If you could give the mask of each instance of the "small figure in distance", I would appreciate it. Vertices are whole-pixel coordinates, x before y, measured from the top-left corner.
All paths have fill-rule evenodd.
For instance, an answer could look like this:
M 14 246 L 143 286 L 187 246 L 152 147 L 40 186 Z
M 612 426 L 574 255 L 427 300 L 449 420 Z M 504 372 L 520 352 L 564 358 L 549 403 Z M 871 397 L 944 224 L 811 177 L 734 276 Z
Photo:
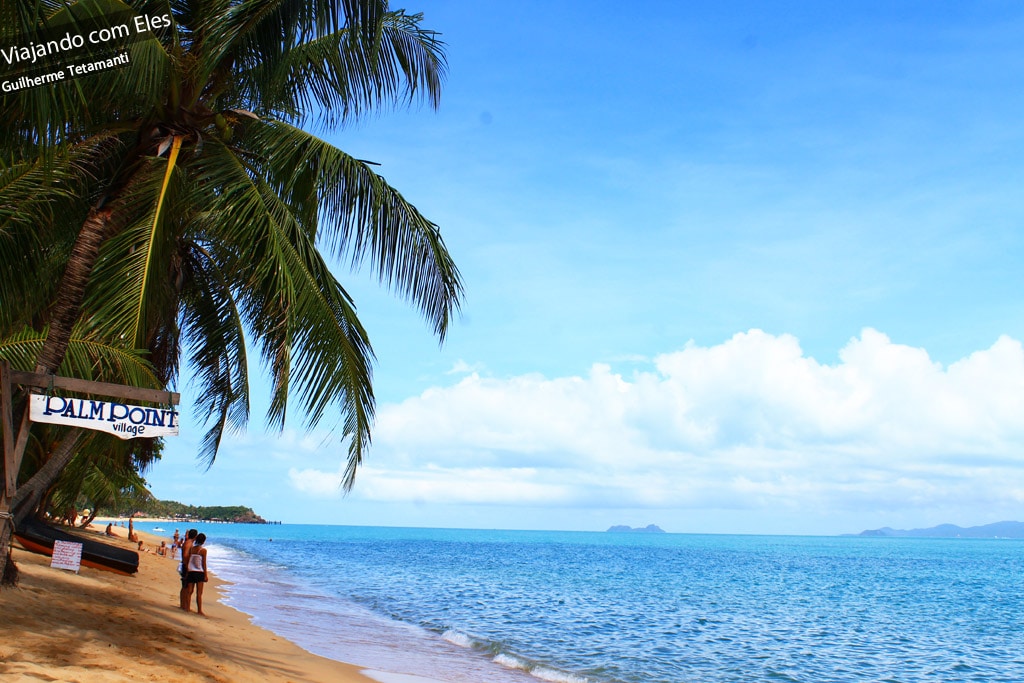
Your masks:
M 156 553 L 160 556 L 167 557 L 167 550 L 166 541 L 162 540 L 161 545 L 157 548 Z
M 113 525 L 113 523 L 112 522 L 107 525 L 105 532 L 105 535 L 110 536 L 116 536 L 112 529 Z
M 188 530 L 181 548 L 181 562 L 179 569 L 181 577 L 180 604 L 181 609 L 188 611 L 190 602 L 191 593 L 188 589 L 188 585 L 186 580 L 190 553 L 194 542 L 198 534 L 197 530 L 193 528 Z
M 197 536 L 189 554 L 186 577 L 187 593 L 185 604 L 186 611 L 190 611 L 191 596 L 194 590 L 196 595 L 197 613 L 205 616 L 202 607 L 202 599 L 204 584 L 208 581 L 207 550 L 204 546 L 206 535 L 200 532 Z

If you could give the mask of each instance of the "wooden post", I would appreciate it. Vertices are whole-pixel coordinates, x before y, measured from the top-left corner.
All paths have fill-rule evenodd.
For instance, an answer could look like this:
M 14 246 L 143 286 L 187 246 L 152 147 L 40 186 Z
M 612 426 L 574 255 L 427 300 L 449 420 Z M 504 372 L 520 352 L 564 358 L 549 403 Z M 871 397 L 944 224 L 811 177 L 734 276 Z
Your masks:
M 56 388 L 77 392 L 101 395 L 130 400 L 136 400 L 175 405 L 180 402 L 180 393 L 174 392 L 134 387 L 103 382 L 91 381 L 33 372 L 11 371 L 10 376 L 13 383 L 40 388 Z
M 45 374 L 10 370 L 8 365 L 5 371 L 6 382 L 2 382 L 9 388 L 11 383 L 40 388 L 57 388 L 72 391 L 110 396 L 132 400 L 138 400 L 175 405 L 180 402 L 180 393 L 91 381 Z M 3 484 L 3 492 L 8 500 L 13 498 L 16 488 L 16 480 L 28 440 L 30 425 L 30 409 L 26 406 L 17 435 L 17 439 L 11 451 L 7 450 L 7 430 L 5 421 L 4 446 L 4 458 L 5 480 Z
M 14 432 L 10 366 L 8 361 L 4 360 L 0 362 L 0 422 L 3 432 L 3 461 L 4 465 L 3 498 L 9 501 L 13 496 L 16 488 L 17 472 L 15 465 L 15 453 Z
M 0 587 L 8 587 L 17 583 L 17 569 L 11 558 L 11 542 L 13 538 L 14 524 L 10 509 L 10 503 L 16 489 L 18 471 L 15 465 L 15 457 L 14 426 L 12 412 L 11 372 L 8 360 L 0 360 L 0 422 L 3 432 L 3 460 L 2 482 L 0 482 Z

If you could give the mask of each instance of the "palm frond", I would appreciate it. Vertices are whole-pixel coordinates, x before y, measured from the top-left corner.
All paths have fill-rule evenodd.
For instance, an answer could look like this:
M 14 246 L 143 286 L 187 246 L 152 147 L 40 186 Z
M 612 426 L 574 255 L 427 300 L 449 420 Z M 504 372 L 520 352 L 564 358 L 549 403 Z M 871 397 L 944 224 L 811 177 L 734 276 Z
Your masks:
M 234 292 L 246 324 L 259 344 L 274 385 L 268 418 L 272 425 L 283 427 L 290 392 L 297 391 L 310 426 L 317 425 L 329 406 L 336 405 L 342 414 L 344 436 L 350 436 L 349 462 L 358 464 L 368 443 L 373 411 L 371 380 L 372 349 L 347 295 L 328 270 L 310 236 L 291 213 L 288 205 L 261 176 L 253 174 L 230 149 L 214 141 L 203 160 L 192 165 L 194 173 L 214 175 L 224 181 L 205 213 L 211 255 L 234 282 L 245 283 Z M 244 253 L 223 246 L 247 244 Z
M 256 168 L 257 173 L 272 180 L 278 193 L 304 217 L 322 211 L 318 225 L 309 228 L 317 231 L 316 238 L 355 267 L 367 264 L 383 284 L 418 307 L 442 342 L 450 322 L 460 305 L 462 288 L 460 275 L 436 225 L 421 215 L 418 210 L 367 165 L 303 130 L 282 122 L 258 122 L 248 127 L 246 140 L 255 149 L 260 149 L 266 164 Z M 311 174 L 313 182 L 302 182 Z
M 252 60 L 252 67 L 238 72 L 239 99 L 269 116 L 275 116 L 302 123 L 314 111 L 322 126 L 333 128 L 381 107 L 410 105 L 419 99 L 434 107 L 438 106 L 446 68 L 443 44 L 436 33 L 419 26 L 423 15 L 407 15 L 402 11 L 384 13 L 371 42 L 360 32 L 347 27 L 335 32 L 306 37 L 276 57 Z
M 0 4 L 0 35 L 6 47 L 46 25 L 88 20 L 122 11 L 124 17 L 173 15 L 173 26 L 158 37 L 129 44 L 130 65 L 55 85 L 0 94 L 0 272 L 0 355 L 27 369 L 35 365 L 51 322 L 54 332 L 44 354 L 45 364 L 71 376 L 162 388 L 175 380 L 184 355 L 200 389 L 196 409 L 208 426 L 199 455 L 211 464 L 226 433 L 244 427 L 250 414 L 247 337 L 256 343 L 273 385 L 268 423 L 280 429 L 294 400 L 311 428 L 336 410 L 349 453 L 344 485 L 349 488 L 369 443 L 374 410 L 371 346 L 350 298 L 327 266 L 320 249 L 327 249 L 355 268 L 366 267 L 385 285 L 418 308 L 442 342 L 462 298 L 462 282 L 437 227 L 368 166 L 285 121 L 341 125 L 384 106 L 437 105 L 446 69 L 443 44 L 418 16 L 388 10 L 386 0 L 33 0 Z M 33 427 L 32 439 L 41 458 L 59 435 L 46 427 Z M 156 445 L 134 449 L 136 467 L 156 453 Z M 84 455 L 79 480 L 103 459 Z M 70 295 L 55 290 L 63 279 Z
M 82 498 L 93 508 L 119 509 L 132 502 L 145 500 L 152 497 L 145 480 L 138 470 L 135 454 L 138 442 L 125 441 L 103 434 L 97 434 L 79 447 L 76 454 L 57 481 L 49 500 L 51 513 L 58 517 L 69 509 L 79 509 L 78 504 Z
M 155 265 L 167 263 L 174 249 L 175 235 L 174 221 L 166 218 L 161 212 L 170 194 L 172 202 L 176 186 L 171 183 L 173 166 L 170 160 L 150 157 L 145 160 L 118 202 L 119 214 L 128 224 L 105 242 L 93 272 L 83 308 L 87 316 L 103 320 L 108 333 L 136 346 L 143 347 L 150 341 L 147 336 L 153 322 L 151 312 L 162 311 L 171 305 L 173 317 L 176 304 L 165 290 L 168 271 Z
M 123 384 L 138 387 L 164 389 L 143 354 L 137 350 L 123 348 L 110 343 L 94 332 L 78 329 L 72 336 L 65 359 L 60 368 L 59 375 L 83 379 Z M 36 331 L 29 327 L 0 339 L 0 359 L 8 360 L 15 369 L 29 371 L 33 369 L 46 337 L 47 330 Z
M 248 422 L 250 406 L 246 345 L 242 319 L 232 295 L 229 283 L 209 253 L 196 245 L 187 252 L 188 258 L 184 266 L 187 285 L 184 293 L 183 332 L 187 337 L 204 341 L 190 347 L 188 360 L 199 388 L 194 410 L 204 425 L 214 420 L 203 438 L 198 457 L 209 466 L 213 463 L 226 430 L 240 432 Z

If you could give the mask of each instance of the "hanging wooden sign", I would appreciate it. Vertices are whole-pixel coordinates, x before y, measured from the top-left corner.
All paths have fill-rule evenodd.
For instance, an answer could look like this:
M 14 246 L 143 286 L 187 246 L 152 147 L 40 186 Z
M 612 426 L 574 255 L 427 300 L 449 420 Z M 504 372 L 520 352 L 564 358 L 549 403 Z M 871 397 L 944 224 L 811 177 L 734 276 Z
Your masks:
M 30 420 L 37 422 L 73 426 L 110 433 L 122 439 L 138 438 L 152 438 L 178 435 L 178 413 L 173 408 L 167 409 L 146 407 L 119 403 L 55 396 L 31 395 Z

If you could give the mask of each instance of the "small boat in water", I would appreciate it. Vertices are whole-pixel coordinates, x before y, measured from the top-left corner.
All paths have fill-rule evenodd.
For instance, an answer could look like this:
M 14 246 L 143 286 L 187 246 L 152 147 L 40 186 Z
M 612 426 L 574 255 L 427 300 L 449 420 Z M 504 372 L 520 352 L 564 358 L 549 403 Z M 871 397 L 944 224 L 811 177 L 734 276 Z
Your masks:
M 154 532 L 164 532 L 165 530 L 163 528 L 159 527 L 155 527 L 151 530 Z

